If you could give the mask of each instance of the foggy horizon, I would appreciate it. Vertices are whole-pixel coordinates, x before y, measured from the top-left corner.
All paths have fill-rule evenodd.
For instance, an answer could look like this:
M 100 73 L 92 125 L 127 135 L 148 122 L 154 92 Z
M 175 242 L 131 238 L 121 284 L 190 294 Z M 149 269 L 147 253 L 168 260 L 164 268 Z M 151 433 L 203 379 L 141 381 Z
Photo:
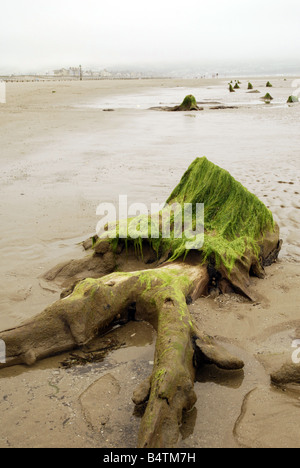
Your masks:
M 299 48 L 300 44 L 299 33 L 300 3 L 296 0 L 252 1 L 250 6 L 238 0 L 216 1 L 187 0 L 184 5 L 177 0 L 152 1 L 150 5 L 135 0 L 114 0 L 104 4 L 95 0 L 87 0 L 83 3 L 78 0 L 52 0 L 51 4 L 43 0 L 12 0 L 2 6 L 0 22 L 0 73 L 38 73 L 81 65 L 85 69 L 121 68 L 170 70 L 182 67 L 203 67 L 202 73 L 208 65 L 211 71 L 227 64 L 255 66 L 271 66 L 275 69 L 287 66 L 300 70 Z

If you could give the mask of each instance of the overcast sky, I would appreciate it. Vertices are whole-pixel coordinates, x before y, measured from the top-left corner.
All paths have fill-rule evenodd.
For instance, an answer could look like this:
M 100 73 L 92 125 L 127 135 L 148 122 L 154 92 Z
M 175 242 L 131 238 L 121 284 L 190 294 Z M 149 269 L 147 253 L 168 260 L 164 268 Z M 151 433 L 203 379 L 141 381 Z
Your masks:
M 6 0 L 2 2 L 0 13 L 0 72 L 29 71 L 73 66 L 81 64 L 85 67 L 92 65 L 101 68 L 112 66 L 183 63 L 195 61 L 199 63 L 208 59 L 219 60 L 259 60 L 267 58 L 272 60 L 295 59 L 299 62 L 300 48 L 300 0 L 115 0 Z

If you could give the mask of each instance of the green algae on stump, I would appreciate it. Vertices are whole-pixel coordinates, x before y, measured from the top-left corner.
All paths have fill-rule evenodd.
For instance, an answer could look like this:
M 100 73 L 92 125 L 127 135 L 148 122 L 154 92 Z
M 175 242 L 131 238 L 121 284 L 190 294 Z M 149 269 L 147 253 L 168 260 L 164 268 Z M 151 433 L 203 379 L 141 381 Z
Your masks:
M 252 83 L 249 82 L 248 85 L 248 90 L 253 90 L 253 86 Z
M 297 103 L 299 102 L 299 98 L 296 96 L 291 95 L 291 97 L 290 95 L 287 101 L 287 103 Z
M 193 95 L 187 95 L 181 104 L 174 107 L 164 106 L 166 107 L 151 107 L 150 110 L 154 110 L 170 112 L 175 112 L 196 111 L 200 111 L 204 110 L 203 108 L 198 106 L 196 99 Z
M 159 225 L 161 230 L 161 220 L 165 210 L 176 204 L 183 211 L 178 215 L 183 219 L 184 204 L 188 203 L 194 205 L 204 203 L 205 207 L 205 216 L 204 221 L 205 231 L 204 244 L 200 251 L 203 257 L 203 262 L 209 262 L 213 261 L 218 268 L 222 266 L 230 273 L 242 257 L 245 261 L 245 255 L 252 259 L 248 272 L 255 260 L 259 266 L 262 239 L 268 233 L 272 233 L 276 231 L 275 225 L 272 214 L 261 201 L 238 182 L 225 170 L 210 162 L 207 158 L 203 157 L 195 160 L 188 169 L 166 202 L 165 208 L 159 214 Z M 160 231 L 157 238 L 151 240 L 150 235 L 146 238 L 132 239 L 121 223 L 117 228 L 117 238 L 109 240 L 115 250 L 121 242 L 125 241 L 127 245 L 134 244 L 137 252 L 142 255 L 144 246 L 150 243 L 160 260 L 166 257 L 171 261 L 186 257 L 189 251 L 186 247 L 187 239 L 183 236 L 178 239 L 175 235 L 174 230 L 170 229 L 170 238 L 165 239 Z M 152 217 L 144 217 L 144 227 L 150 234 L 153 221 Z M 96 252 L 104 240 L 99 238 L 95 246 Z M 192 222 L 195 223 L 195 215 Z
M 144 448 L 167 448 L 176 446 L 178 440 L 183 411 L 189 411 L 196 402 L 194 387 L 196 368 L 206 363 L 214 364 L 223 369 L 243 369 L 242 361 L 230 355 L 211 338 L 199 330 L 186 304 L 214 290 L 224 293 L 234 291 L 249 296 L 249 274 L 262 276 L 264 266 L 276 261 L 280 249 L 279 232 L 271 213 L 262 203 L 227 172 L 204 158 L 198 158 L 191 165 L 168 199 L 165 208 L 176 202 L 182 211 L 185 203 L 205 203 L 205 244 L 198 250 L 188 250 L 185 239 L 174 236 L 174 216 L 169 239 L 163 238 L 158 221 L 159 235 L 157 239 L 132 239 L 129 235 L 125 238 L 103 239 L 94 238 L 90 243 L 94 251 L 93 255 L 83 261 L 83 271 L 91 275 L 94 269 L 101 271 L 95 264 L 101 265 L 107 254 L 110 259 L 100 276 L 75 282 L 61 300 L 54 303 L 43 312 L 19 327 L 0 333 L 0 339 L 6 343 L 7 361 L 2 367 L 24 363 L 30 365 L 43 358 L 87 345 L 99 334 L 103 334 L 119 320 L 131 317 L 133 309 L 136 319 L 150 322 L 157 331 L 157 338 L 153 370 L 150 377 L 134 395 L 135 404 L 147 404 L 141 423 L 138 446 Z M 117 271 L 117 265 L 134 246 L 139 260 L 139 269 L 130 269 L 130 264 L 126 265 L 126 271 Z M 142 256 L 147 249 L 155 253 L 157 260 L 154 268 L 147 269 Z M 146 229 L 149 229 L 149 218 L 145 217 Z M 80 264 L 76 263 L 76 280 Z M 120 222 L 118 233 L 125 227 Z
M 236 262 L 249 250 L 259 260 L 261 236 L 275 229 L 275 225 L 272 214 L 256 196 L 252 194 L 231 176 L 228 172 L 212 163 L 204 157 L 196 159 L 189 168 L 167 201 L 168 204 L 178 203 L 182 204 L 187 203 L 205 203 L 205 241 L 202 250 L 205 261 L 214 256 L 217 267 L 224 265 L 230 273 Z M 184 247 L 177 244 L 173 251 L 173 259 L 185 254 Z
M 188 111 L 199 110 L 196 99 L 193 95 L 190 95 L 186 96 L 181 104 L 181 105 L 176 108 L 174 108 L 174 110 L 181 111 Z
M 274 98 L 269 94 L 271 93 L 266 93 L 266 94 L 265 96 L 260 99 L 262 99 L 266 101 L 272 101 Z
M 268 81 L 266 85 L 267 88 L 271 88 L 274 86 Z

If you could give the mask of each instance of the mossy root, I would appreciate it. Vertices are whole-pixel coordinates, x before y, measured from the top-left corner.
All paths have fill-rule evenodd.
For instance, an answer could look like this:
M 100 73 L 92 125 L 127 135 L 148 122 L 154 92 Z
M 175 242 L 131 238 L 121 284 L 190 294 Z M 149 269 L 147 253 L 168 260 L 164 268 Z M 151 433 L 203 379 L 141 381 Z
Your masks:
M 139 447 L 156 448 L 175 447 L 178 440 L 183 411 L 192 409 L 196 401 L 194 386 L 196 367 L 199 363 L 210 362 L 228 368 L 243 368 L 243 363 L 239 360 L 228 357 L 226 352 L 216 351 L 217 347 L 210 338 L 199 332 L 195 326 L 186 304 L 186 298 L 197 291 L 198 295 L 203 293 L 209 281 L 209 277 L 206 267 L 175 263 L 156 270 L 127 273 L 115 273 L 98 280 L 86 280 L 79 283 L 71 295 L 55 303 L 32 321 L 28 322 L 21 327 L 1 333 L 0 338 L 5 341 L 7 349 L 7 366 L 24 363 L 30 365 L 43 358 L 87 344 L 98 334 L 107 330 L 117 317 L 125 317 L 130 307 L 134 302 L 136 309 L 136 318 L 149 321 L 157 331 L 157 339 L 153 372 L 142 392 L 135 393 L 134 400 L 137 404 L 148 400 L 146 411 L 142 420 L 138 443 Z M 203 359 L 196 359 L 197 343 L 201 343 L 201 355 Z
M 82 261 L 60 266 L 49 273 L 47 279 L 52 280 L 61 275 L 73 280 L 73 284 L 67 284 L 61 300 L 52 305 L 39 315 L 20 326 L 0 333 L 0 339 L 6 343 L 6 364 L 1 364 L 0 368 L 18 364 L 32 365 L 38 360 L 60 353 L 84 346 L 97 336 L 106 332 L 116 321 L 135 318 L 149 322 L 157 332 L 153 373 L 135 393 L 133 398 L 135 403 L 147 405 L 141 424 L 138 447 L 165 448 L 177 446 L 183 410 L 191 410 L 196 400 L 194 385 L 196 368 L 206 363 L 214 364 L 223 369 L 242 369 L 243 362 L 233 357 L 215 343 L 213 339 L 198 330 L 186 304 L 209 293 L 211 289 L 223 293 L 235 291 L 251 299 L 249 284 L 249 274 L 264 277 L 264 266 L 276 261 L 281 245 L 278 226 L 274 222 L 271 212 L 228 173 L 203 157 L 194 161 L 168 199 L 167 204 L 177 204 L 181 211 L 185 203 L 205 203 L 205 242 L 201 248 L 189 250 L 185 239 L 175 237 L 173 228 L 170 239 L 164 239 L 160 231 L 158 239 L 133 239 L 129 236 L 122 240 L 119 235 L 111 239 L 94 238 L 86 244 L 86 248 L 93 248 L 95 253 Z M 122 255 L 126 255 L 133 247 L 136 254 L 141 257 L 139 267 L 145 262 L 139 271 L 109 273 L 122 264 Z M 95 278 L 82 279 L 93 273 Z M 151 263 L 151 267 L 147 264 L 146 255 Z M 125 263 L 126 270 L 130 267 Z

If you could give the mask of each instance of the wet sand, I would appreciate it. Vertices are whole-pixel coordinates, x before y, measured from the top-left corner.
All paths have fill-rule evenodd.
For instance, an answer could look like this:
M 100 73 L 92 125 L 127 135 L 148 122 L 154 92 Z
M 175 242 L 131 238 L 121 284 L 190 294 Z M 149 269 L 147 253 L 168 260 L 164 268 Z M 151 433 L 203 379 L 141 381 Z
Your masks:
M 2 147 L 0 157 L 0 193 L 1 233 L 0 240 L 2 288 L 0 294 L 0 330 L 15 326 L 34 315 L 59 297 L 59 291 L 41 279 L 42 274 L 62 261 L 83 256 L 79 243 L 96 230 L 96 206 L 103 201 L 117 202 L 119 194 L 127 194 L 130 202 L 163 202 L 193 159 L 203 155 L 225 168 L 270 207 L 280 225 L 284 246 L 278 263 L 267 270 L 267 280 L 252 280 L 261 299 L 255 307 L 234 297 L 199 300 L 192 308 L 202 328 L 234 349 L 246 362 L 245 375 L 231 378 L 210 371 L 199 377 L 197 406 L 184 425 L 182 446 L 241 446 L 278 445 L 283 440 L 286 445 L 300 445 L 296 435 L 281 437 L 284 426 L 278 423 L 275 430 L 267 430 L 278 411 L 288 427 L 293 426 L 289 411 L 280 413 L 280 408 L 293 405 L 295 393 L 270 395 L 277 404 L 260 404 L 270 393 L 269 372 L 289 356 L 293 339 L 298 339 L 296 323 L 299 315 L 300 201 L 299 189 L 300 105 L 289 106 L 284 103 L 292 92 L 292 79 L 272 78 L 274 104 L 266 105 L 258 99 L 266 93 L 266 79 L 250 79 L 261 95 L 248 94 L 245 79 L 239 92 L 230 95 L 225 80 L 158 80 L 44 83 L 8 83 L 7 88 L 7 105 L 0 105 L 0 128 Z M 114 361 L 123 351 L 113 353 L 106 364 L 121 385 L 116 404 L 123 416 L 118 420 L 115 414 L 100 432 L 91 431 L 78 397 L 94 382 L 107 373 L 107 369 L 99 364 L 88 372 L 58 369 L 60 359 L 54 358 L 40 363 L 32 369 L 15 368 L 2 371 L 0 378 L 0 406 L 3 424 L 0 430 L 0 446 L 133 446 L 138 426 L 130 396 L 143 365 L 152 361 L 153 347 L 149 345 L 127 356 L 122 368 Z M 177 104 L 192 91 L 205 110 L 198 113 L 166 113 L 146 110 L 152 106 Z M 237 109 L 211 110 L 211 102 L 237 106 Z M 62 383 L 63 399 L 58 401 L 57 390 L 48 383 Z M 260 416 L 259 420 L 250 420 L 256 406 Z M 110 107 L 115 112 L 102 112 Z M 126 405 L 121 404 L 126 393 Z

